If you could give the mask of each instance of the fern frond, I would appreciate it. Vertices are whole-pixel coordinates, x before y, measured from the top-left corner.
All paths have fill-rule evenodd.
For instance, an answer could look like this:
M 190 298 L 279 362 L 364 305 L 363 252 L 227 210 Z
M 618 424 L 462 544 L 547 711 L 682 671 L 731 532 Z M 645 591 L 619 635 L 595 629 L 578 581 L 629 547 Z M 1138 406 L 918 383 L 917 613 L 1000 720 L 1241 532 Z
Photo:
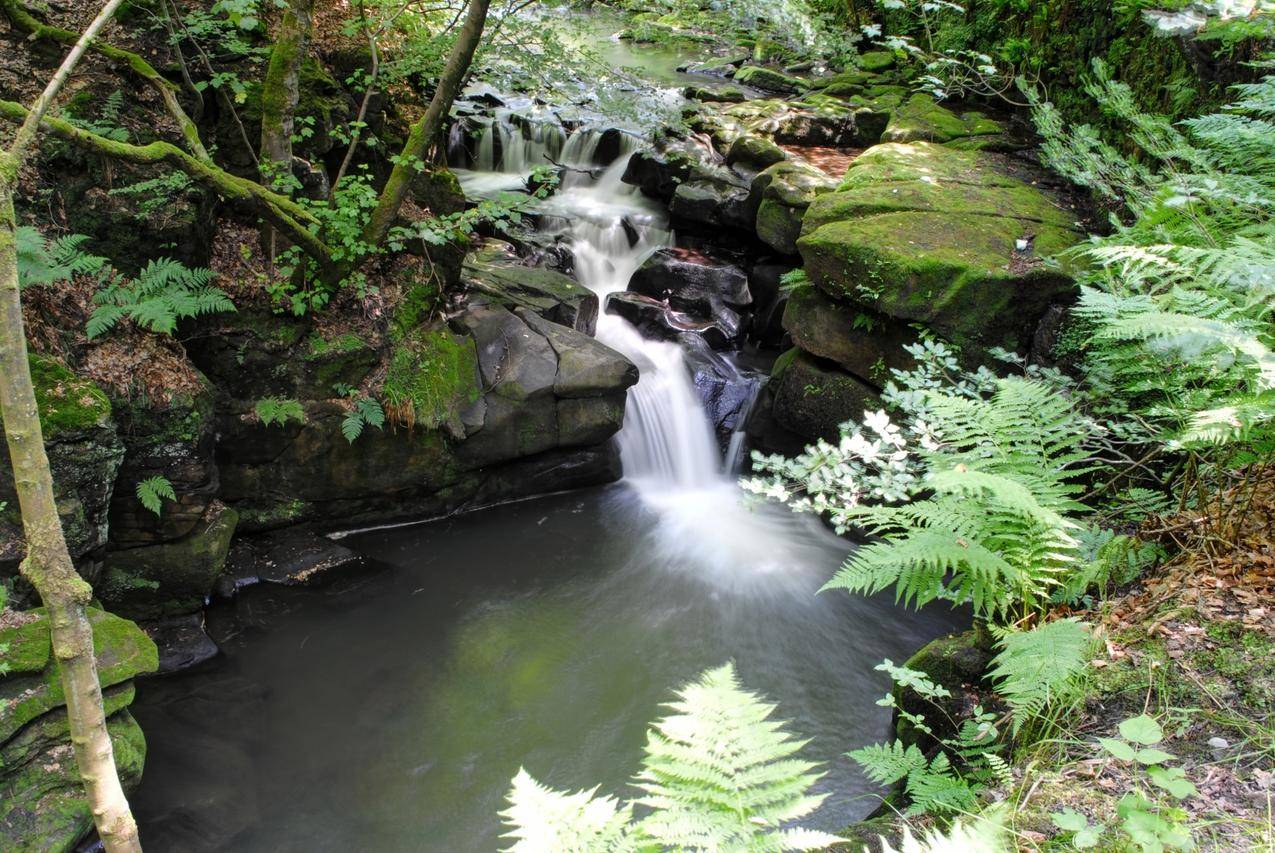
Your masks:
M 520 767 L 507 796 L 509 806 L 499 813 L 510 828 L 503 836 L 515 841 L 509 849 L 515 853 L 625 853 L 638 850 L 639 846 L 630 830 L 632 806 L 620 804 L 614 797 L 596 796 L 597 789 L 572 793 L 557 791 L 541 784 Z
M 994 628 L 1001 649 L 993 660 L 990 676 L 998 692 L 1010 706 L 1015 730 L 1040 714 L 1052 701 L 1075 692 L 1077 681 L 1087 668 L 1091 641 L 1086 625 L 1074 619 L 1064 619 L 1042 624 L 1029 631 L 1016 631 Z
M 813 763 L 795 757 L 805 742 L 791 738 L 778 722 L 769 719 L 775 707 L 741 688 L 730 664 L 708 672 L 678 692 L 678 699 L 669 706 L 675 713 L 655 723 L 648 735 L 645 760 L 635 785 L 644 792 L 637 802 L 654 810 L 638 824 L 646 836 L 669 848 L 729 849 L 751 846 L 751 839 L 777 832 L 785 823 L 813 812 L 826 796 L 806 793 L 819 776 Z

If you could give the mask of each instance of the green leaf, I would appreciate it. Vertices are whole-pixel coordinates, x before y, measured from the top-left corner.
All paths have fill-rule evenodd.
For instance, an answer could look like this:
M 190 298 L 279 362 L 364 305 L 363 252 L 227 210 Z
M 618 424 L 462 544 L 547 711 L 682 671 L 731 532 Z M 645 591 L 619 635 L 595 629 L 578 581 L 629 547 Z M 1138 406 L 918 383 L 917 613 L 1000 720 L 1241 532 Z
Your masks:
M 1098 742 L 1105 750 L 1116 758 L 1123 761 L 1133 761 L 1135 757 L 1135 752 L 1134 748 L 1124 741 L 1111 738 L 1098 738 Z
M 1157 766 L 1148 767 L 1147 774 L 1153 783 L 1176 798 L 1181 799 L 1198 794 L 1197 790 L 1193 783 L 1185 778 L 1185 772 L 1180 768 L 1165 768 Z
M 161 475 L 156 475 L 138 483 L 135 490 L 136 496 L 145 508 L 157 516 L 161 516 L 163 499 L 175 501 L 176 497 L 175 491 L 170 481 Z
M 1176 757 L 1160 749 L 1148 748 L 1138 749 L 1135 753 L 1134 758 L 1138 763 L 1146 765 L 1158 765 L 1172 760 Z
M 1163 731 L 1155 720 L 1145 714 L 1122 721 L 1118 727 L 1121 736 L 1127 740 L 1136 743 L 1150 746 L 1160 743 L 1163 739 Z
M 1074 832 L 1080 832 L 1089 826 L 1088 818 L 1074 809 L 1068 808 L 1058 812 L 1053 812 L 1050 816 L 1055 826 L 1065 831 Z
M 1097 846 L 1101 840 L 1102 826 L 1091 826 L 1077 832 L 1074 836 L 1072 840 L 1073 845 L 1078 849 L 1089 849 Z
M 356 409 L 347 414 L 341 423 L 341 431 L 347 442 L 352 443 L 362 434 L 364 427 L 364 420 Z

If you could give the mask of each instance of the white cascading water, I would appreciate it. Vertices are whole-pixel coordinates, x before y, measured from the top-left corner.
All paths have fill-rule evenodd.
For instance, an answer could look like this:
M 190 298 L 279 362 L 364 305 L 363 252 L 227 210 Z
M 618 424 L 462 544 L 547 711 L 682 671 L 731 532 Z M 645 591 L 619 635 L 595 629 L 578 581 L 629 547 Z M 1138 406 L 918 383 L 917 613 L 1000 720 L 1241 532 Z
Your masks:
M 730 587 L 751 586 L 748 580 L 804 564 L 803 550 L 829 548 L 829 535 L 820 526 L 772 505 L 751 508 L 743 503 L 732 469 L 742 459 L 743 435 L 733 437 L 725 467 L 709 420 L 694 387 L 680 346 L 644 337 L 624 319 L 603 311 L 598 318 L 596 338 L 627 356 L 639 367 L 640 381 L 629 393 L 624 425 L 618 436 L 625 480 L 659 518 L 653 542 L 673 566 L 691 566 L 710 573 L 717 584 Z M 544 227 L 569 237 L 574 252 L 576 280 L 597 294 L 604 307 L 608 295 L 626 289 L 632 276 L 651 253 L 672 243 L 664 211 L 621 179 L 637 141 L 625 134 L 620 156 L 600 171 L 592 162 L 601 134 L 580 128 L 559 144 L 560 165 L 568 166 L 558 191 L 543 203 Z M 497 166 L 499 172 L 456 170 L 467 193 L 480 196 L 497 184 L 509 188 L 510 167 L 527 174 L 532 166 L 551 163 L 546 146 L 497 119 L 480 140 L 478 167 Z M 486 135 L 498 136 L 503 150 L 515 153 L 497 163 L 482 159 L 491 148 Z M 506 142 L 507 134 L 523 140 Z

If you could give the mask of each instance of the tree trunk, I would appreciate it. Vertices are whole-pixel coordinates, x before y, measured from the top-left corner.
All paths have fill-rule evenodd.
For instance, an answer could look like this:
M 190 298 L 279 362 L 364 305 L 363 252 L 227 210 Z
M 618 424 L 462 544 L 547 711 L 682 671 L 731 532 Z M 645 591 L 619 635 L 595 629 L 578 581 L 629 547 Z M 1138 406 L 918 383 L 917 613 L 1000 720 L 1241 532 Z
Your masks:
M 364 230 L 364 242 L 372 246 L 380 245 L 403 204 L 413 179 L 423 167 L 429 148 L 435 141 L 468 73 L 475 52 L 481 40 L 490 0 L 469 0 L 465 20 L 449 55 L 434 95 L 424 115 L 413 126 L 408 138 L 379 197 L 377 205 Z
M 122 0 L 109 0 L 79 38 L 28 113 L 6 150 L 0 150 L 0 407 L 27 546 L 20 570 L 38 592 L 50 616 L 51 644 L 62 682 L 73 749 L 96 829 L 108 853 L 141 853 L 137 827 L 117 774 L 95 660 L 92 629 L 85 612 L 93 591 L 76 571 L 68 551 L 57 508 L 28 361 L 18 278 L 15 217 L 13 198 L 20 167 L 37 134 L 44 115 L 80 58 L 121 4 Z
M 260 161 L 267 183 L 287 194 L 292 166 L 292 137 L 294 132 L 295 112 L 299 99 L 299 80 L 302 64 L 306 56 L 313 25 L 313 0 L 291 0 L 279 26 L 261 91 L 262 124 L 261 129 Z M 274 229 L 266 224 L 264 238 L 267 253 L 271 261 L 282 247 Z
M 0 405 L 27 546 L 27 555 L 21 564 L 22 574 L 34 585 L 50 616 L 52 646 L 63 684 L 72 743 L 97 830 L 108 851 L 140 851 L 137 829 L 117 774 L 94 657 L 92 630 L 85 611 L 91 599 L 91 589 L 75 570 L 62 531 L 27 358 L 19 290 L 15 240 L 16 223 L 12 195 L 18 161 L 6 152 L 0 152 Z

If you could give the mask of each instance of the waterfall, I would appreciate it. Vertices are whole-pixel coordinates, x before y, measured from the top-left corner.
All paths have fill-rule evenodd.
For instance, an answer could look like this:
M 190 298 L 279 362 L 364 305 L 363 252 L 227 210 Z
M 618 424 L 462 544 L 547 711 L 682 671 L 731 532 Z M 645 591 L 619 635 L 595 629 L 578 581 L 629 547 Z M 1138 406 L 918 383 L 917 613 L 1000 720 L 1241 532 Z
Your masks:
M 457 170 L 468 193 L 497 185 L 552 159 L 567 169 L 559 190 L 541 205 L 542 227 L 568 239 L 574 251 L 576 280 L 597 294 L 603 305 L 610 294 L 625 290 L 633 274 L 653 252 L 672 243 L 664 210 L 620 179 L 639 140 L 628 134 L 618 134 L 618 157 L 600 168 L 596 161 L 605 132 L 585 127 L 558 136 L 545 131 L 545 123 L 498 114 L 480 138 L 475 173 Z M 741 512 L 730 475 L 742 452 L 742 432 L 732 442 L 731 456 L 724 466 L 711 423 L 696 392 L 682 349 L 675 343 L 646 339 L 625 320 L 602 311 L 598 321 L 596 338 L 629 357 L 639 368 L 640 382 L 630 391 L 624 425 L 618 437 L 625 479 L 650 503 L 665 507 L 669 501 L 694 503 L 695 509 L 679 508 L 681 517 L 697 517 L 702 511 L 720 516 L 723 499 L 730 503 L 730 511 Z M 717 493 L 716 500 L 704 501 L 704 491 Z

